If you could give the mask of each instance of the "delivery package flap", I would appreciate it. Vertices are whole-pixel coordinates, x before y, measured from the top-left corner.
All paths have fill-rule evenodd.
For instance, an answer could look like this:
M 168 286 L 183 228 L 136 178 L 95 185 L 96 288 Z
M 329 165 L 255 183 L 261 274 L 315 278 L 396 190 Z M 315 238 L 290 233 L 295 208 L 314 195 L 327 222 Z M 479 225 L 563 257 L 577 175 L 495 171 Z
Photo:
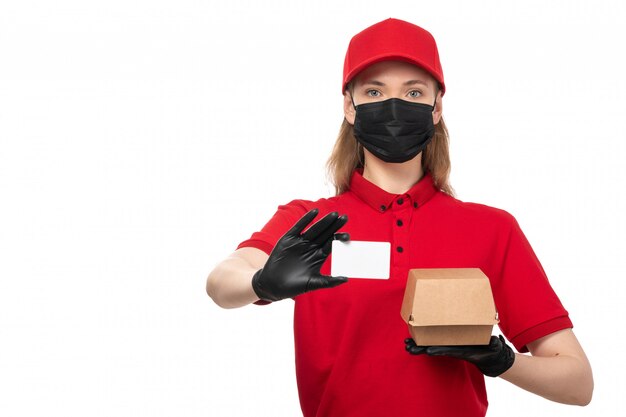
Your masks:
M 409 271 L 401 312 L 402 317 L 408 324 L 411 336 L 418 346 L 475 345 L 489 345 L 493 325 L 498 323 L 497 314 L 488 277 L 479 268 L 451 268 L 449 269 L 413 269 Z

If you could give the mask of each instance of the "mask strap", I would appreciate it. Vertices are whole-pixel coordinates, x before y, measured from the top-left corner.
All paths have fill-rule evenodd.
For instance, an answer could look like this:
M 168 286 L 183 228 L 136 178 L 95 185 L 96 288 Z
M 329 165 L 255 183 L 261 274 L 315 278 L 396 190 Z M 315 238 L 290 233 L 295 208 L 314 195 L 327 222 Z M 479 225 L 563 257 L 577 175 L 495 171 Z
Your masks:
M 433 112 L 434 112 L 436 107 L 437 95 L 435 98 L 435 101 L 433 105 Z

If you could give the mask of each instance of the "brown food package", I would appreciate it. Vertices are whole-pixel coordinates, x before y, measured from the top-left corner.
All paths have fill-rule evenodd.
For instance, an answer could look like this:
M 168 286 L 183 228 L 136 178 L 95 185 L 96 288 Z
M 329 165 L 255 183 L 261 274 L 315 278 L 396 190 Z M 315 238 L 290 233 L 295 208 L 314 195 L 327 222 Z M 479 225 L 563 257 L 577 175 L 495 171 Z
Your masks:
M 409 271 L 401 312 L 401 316 L 408 325 L 411 336 L 418 346 L 475 345 L 489 345 L 493 325 L 498 323 L 497 315 L 488 277 L 478 268 L 443 268 L 441 269 L 413 269 Z

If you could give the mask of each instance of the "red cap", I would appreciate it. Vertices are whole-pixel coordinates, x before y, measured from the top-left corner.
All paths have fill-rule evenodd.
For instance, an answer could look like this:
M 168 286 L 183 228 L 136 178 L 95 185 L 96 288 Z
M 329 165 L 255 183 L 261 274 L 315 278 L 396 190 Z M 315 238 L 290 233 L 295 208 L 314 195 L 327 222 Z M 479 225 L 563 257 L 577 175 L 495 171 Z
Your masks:
M 345 90 L 346 86 L 356 75 L 367 67 L 375 63 L 388 60 L 398 60 L 408 62 L 418 66 L 429 72 L 440 84 L 442 96 L 445 92 L 445 85 L 437 47 L 435 40 L 431 34 L 420 27 L 405 21 L 389 18 L 367 28 L 353 37 L 350 42 L 346 55 L 344 63 L 342 94 Z

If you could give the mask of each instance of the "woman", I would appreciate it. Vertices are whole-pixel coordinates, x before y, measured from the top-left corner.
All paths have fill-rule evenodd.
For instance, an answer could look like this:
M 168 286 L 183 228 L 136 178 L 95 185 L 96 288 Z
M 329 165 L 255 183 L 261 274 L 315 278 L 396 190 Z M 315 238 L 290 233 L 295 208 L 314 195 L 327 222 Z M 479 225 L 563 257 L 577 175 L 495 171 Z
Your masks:
M 207 292 L 218 305 L 228 308 L 273 302 L 288 298 L 295 299 L 294 328 L 298 390 L 304 416 L 407 416 L 416 415 L 484 416 L 488 407 L 483 375 L 501 378 L 551 400 L 569 404 L 587 405 L 592 397 L 593 383 L 590 365 L 571 328 L 572 322 L 550 285 L 539 262 L 513 216 L 500 209 L 456 200 L 447 179 L 450 171 L 447 131 L 441 114 L 445 84 L 435 41 L 427 31 L 402 20 L 388 19 L 366 29 L 352 38 L 346 57 L 342 90 L 344 97 L 344 121 L 328 165 L 338 195 L 317 201 L 295 200 L 281 206 L 264 228 L 239 244 L 237 250 L 211 272 L 207 281 Z M 412 268 L 468 268 L 480 268 L 489 277 L 504 336 L 522 353 L 515 353 L 503 337 L 492 337 L 490 346 L 418 347 L 408 336 L 407 324 L 398 316 L 408 272 Z M 332 240 L 391 242 L 390 280 L 354 280 L 328 275 Z M 321 219 L 306 229 L 316 216 Z

